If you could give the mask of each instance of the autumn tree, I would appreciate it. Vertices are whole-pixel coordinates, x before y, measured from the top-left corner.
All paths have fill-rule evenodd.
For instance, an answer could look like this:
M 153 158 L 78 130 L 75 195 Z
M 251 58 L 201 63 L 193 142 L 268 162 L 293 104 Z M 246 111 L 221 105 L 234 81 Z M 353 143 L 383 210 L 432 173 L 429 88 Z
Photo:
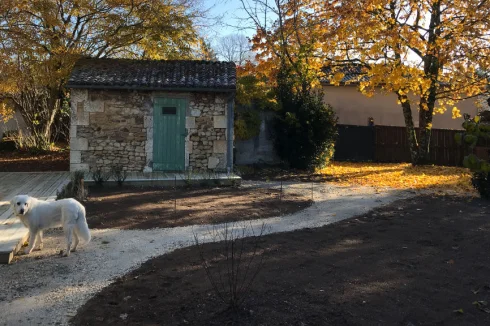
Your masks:
M 54 122 L 59 114 L 66 91 L 63 86 L 76 60 L 81 56 L 102 57 L 127 57 L 160 59 L 173 58 L 191 58 L 199 41 L 196 31 L 196 24 L 203 14 L 195 0 L 113 0 L 86 1 L 82 0 L 49 0 L 31 1 L 5 0 L 0 3 L 0 57 L 4 60 L 0 61 L 0 93 L 3 99 L 3 103 L 12 104 L 19 110 L 33 129 L 50 140 Z M 29 107 L 43 113 L 43 118 L 30 119 L 25 102 L 29 100 Z
M 256 33 L 252 39 L 252 50 L 256 53 L 257 63 L 257 71 L 261 74 L 267 76 L 273 85 L 278 80 L 277 76 L 281 70 L 287 70 L 294 80 L 293 86 L 297 92 L 309 93 L 311 89 L 319 84 L 319 72 L 323 66 L 323 60 L 319 58 L 317 52 L 320 46 L 318 41 L 322 34 L 318 29 L 315 21 L 310 19 L 310 15 L 301 1 L 279 0 L 268 1 L 264 0 L 241 0 L 243 8 L 247 14 L 250 22 L 255 26 Z
M 346 64 L 358 64 L 364 69 L 359 89 L 369 97 L 377 88 L 396 94 L 404 117 L 410 145 L 411 158 L 414 164 L 428 163 L 433 114 L 445 112 L 449 106 L 456 118 L 460 115 L 457 105 L 458 101 L 478 96 L 486 92 L 487 76 L 481 71 L 489 71 L 489 36 L 490 2 L 483 0 L 426 0 L 422 1 L 404 0 L 354 0 L 350 1 L 332 0 L 328 1 L 308 0 L 275 1 L 274 5 L 267 1 L 253 0 L 254 7 L 249 6 L 252 20 L 259 29 L 253 43 L 264 48 L 267 54 L 282 49 L 288 60 L 296 54 L 304 53 L 309 54 L 302 62 L 314 71 L 316 76 L 310 80 L 327 77 L 335 84 L 343 78 L 342 67 Z M 416 134 L 412 110 L 414 106 L 418 108 L 420 134 Z M 260 22 L 259 17 L 268 17 L 273 22 L 268 27 Z M 324 66 L 330 67 L 328 76 L 324 75 Z M 265 55 L 261 60 L 268 61 L 273 57 Z

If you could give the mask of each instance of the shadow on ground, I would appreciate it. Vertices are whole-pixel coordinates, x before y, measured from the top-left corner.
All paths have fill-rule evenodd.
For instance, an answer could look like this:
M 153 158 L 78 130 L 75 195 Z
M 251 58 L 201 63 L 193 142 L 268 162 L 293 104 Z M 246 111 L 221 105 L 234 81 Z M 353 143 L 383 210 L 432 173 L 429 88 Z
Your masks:
M 163 324 L 168 325 L 372 325 L 489 325 L 490 311 L 486 305 L 490 298 L 490 258 L 488 251 L 490 244 L 490 203 L 465 198 L 424 196 L 399 201 L 361 216 L 320 228 L 264 236 L 259 242 L 265 256 L 264 265 L 253 283 L 253 291 L 241 308 L 239 317 L 233 312 L 229 311 L 212 290 L 202 267 L 198 248 L 190 247 L 150 260 L 134 271 L 107 287 L 84 305 L 73 320 L 75 325 L 92 325 L 102 322 L 106 325 L 130 324 L 135 325 Z M 204 244 L 204 256 L 216 258 L 211 268 L 212 274 L 220 270 L 226 276 L 225 257 L 216 254 L 216 250 L 223 250 L 223 243 Z

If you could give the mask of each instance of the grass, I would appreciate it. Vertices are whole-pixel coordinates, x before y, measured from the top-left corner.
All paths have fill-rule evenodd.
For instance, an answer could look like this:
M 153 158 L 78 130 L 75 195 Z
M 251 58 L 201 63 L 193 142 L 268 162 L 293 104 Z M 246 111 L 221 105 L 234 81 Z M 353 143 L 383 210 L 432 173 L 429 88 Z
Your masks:
M 471 175 L 468 169 L 459 167 L 431 166 L 417 166 L 415 167 L 408 163 L 363 163 L 341 162 L 335 162 L 325 168 L 316 172 L 329 178 L 333 181 L 343 184 L 356 184 L 365 186 L 382 187 L 388 187 L 400 189 L 418 189 L 416 190 L 429 189 L 441 193 L 453 193 L 465 195 L 475 195 L 470 179 Z

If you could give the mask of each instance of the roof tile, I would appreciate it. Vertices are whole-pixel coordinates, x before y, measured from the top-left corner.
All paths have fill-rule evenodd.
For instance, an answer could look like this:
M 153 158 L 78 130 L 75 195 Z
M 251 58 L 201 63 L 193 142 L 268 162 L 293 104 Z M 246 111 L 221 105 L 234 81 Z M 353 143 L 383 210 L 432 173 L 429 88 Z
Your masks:
M 67 87 L 74 88 L 104 88 L 164 90 L 169 89 L 203 89 L 231 91 L 236 89 L 236 65 L 232 62 L 220 62 L 189 60 L 148 60 L 83 58 L 77 62 L 67 83 Z

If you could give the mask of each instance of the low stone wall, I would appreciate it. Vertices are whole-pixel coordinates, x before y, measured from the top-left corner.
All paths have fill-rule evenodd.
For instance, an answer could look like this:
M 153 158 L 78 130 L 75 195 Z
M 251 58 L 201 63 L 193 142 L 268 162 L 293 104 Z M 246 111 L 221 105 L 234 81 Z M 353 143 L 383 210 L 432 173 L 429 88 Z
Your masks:
M 153 164 L 153 102 L 155 97 L 176 96 L 188 99 L 188 107 L 186 111 L 186 123 L 187 135 L 185 145 L 185 168 L 198 171 L 207 170 L 226 170 L 227 162 L 227 95 L 219 93 L 189 93 L 183 94 L 141 91 L 133 91 L 73 89 L 71 93 L 71 107 L 72 113 L 70 137 L 70 146 L 71 150 L 70 163 L 71 171 L 99 168 L 107 170 L 116 165 L 121 165 L 124 170 L 136 172 L 144 171 L 151 172 Z

